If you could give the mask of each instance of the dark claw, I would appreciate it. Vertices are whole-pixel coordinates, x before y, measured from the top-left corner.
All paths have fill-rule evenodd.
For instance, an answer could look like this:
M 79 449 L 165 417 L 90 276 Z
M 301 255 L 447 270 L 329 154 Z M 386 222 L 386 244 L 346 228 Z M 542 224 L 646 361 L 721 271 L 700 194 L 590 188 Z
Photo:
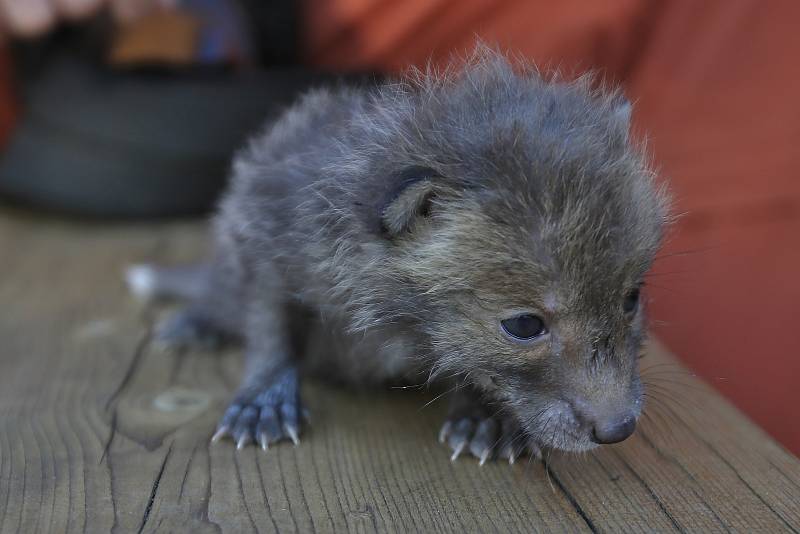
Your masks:
M 439 442 L 444 444 L 450 434 L 452 427 L 452 422 L 449 420 L 444 423 L 441 429 L 439 435 Z
M 523 436 L 516 422 L 510 419 L 507 419 L 502 421 L 502 428 L 501 432 L 502 436 L 499 443 L 500 457 L 508 460 L 509 464 L 514 464 L 517 458 L 523 455 L 525 451 L 526 440 Z
M 295 445 L 299 445 L 299 439 L 298 430 L 297 426 L 286 423 L 284 423 L 284 429 L 285 433 L 292 441 Z
M 500 457 L 508 460 L 509 464 L 514 464 L 517 458 L 521 456 L 523 452 L 522 448 L 520 448 L 510 443 L 503 446 L 499 454 Z
M 454 452 L 451 456 L 451 461 L 456 461 L 466 446 L 467 442 L 468 441 L 464 440 L 459 442 L 455 442 L 451 440 L 450 445 Z
M 480 460 L 480 465 L 483 465 L 491 454 L 492 447 L 496 445 L 499 435 L 500 426 L 496 420 L 491 418 L 482 420 L 479 424 L 470 443 L 470 453 Z
M 252 437 L 249 431 L 250 430 L 246 430 L 241 433 L 239 437 L 236 441 L 236 446 L 237 450 L 241 450 L 246 446 L 252 441 Z
M 280 406 L 280 412 L 281 418 L 285 426 L 290 426 L 296 429 L 300 423 L 298 409 L 296 404 L 285 403 Z
M 457 421 L 453 427 L 449 436 L 448 442 L 451 448 L 455 449 L 456 446 L 466 442 L 471 438 L 473 431 L 474 425 L 472 420 L 467 418 Z
M 448 444 L 453 452 L 451 457 L 451 461 L 455 461 L 468 446 L 474 430 L 474 422 L 467 417 L 456 422 L 451 426 L 447 440 Z
M 230 405 L 224 414 L 218 426 L 218 429 L 222 429 L 224 426 L 228 431 L 234 426 L 242 409 L 242 406 L 236 403 Z
M 277 413 L 275 412 L 274 408 L 267 406 L 262 409 L 259 422 L 256 429 L 256 432 L 259 436 L 264 435 L 266 438 L 268 443 L 272 443 L 280 440 L 282 434 Z
M 241 411 L 233 428 L 232 437 L 237 444 L 237 448 L 242 448 L 251 441 L 253 432 L 251 431 L 259 417 L 259 411 L 255 406 L 247 405 Z
M 229 435 L 230 428 L 225 425 L 220 425 L 211 439 L 211 443 L 215 443 L 222 439 L 228 435 Z

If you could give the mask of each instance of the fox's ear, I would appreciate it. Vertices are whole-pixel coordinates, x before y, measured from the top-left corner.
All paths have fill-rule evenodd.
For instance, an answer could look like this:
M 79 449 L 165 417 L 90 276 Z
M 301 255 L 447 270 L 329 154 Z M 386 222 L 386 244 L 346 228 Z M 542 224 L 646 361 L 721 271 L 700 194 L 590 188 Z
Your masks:
M 438 174 L 433 170 L 423 167 L 411 167 L 401 172 L 394 186 L 386 197 L 380 208 L 380 224 L 381 232 L 390 239 L 411 231 L 417 221 L 430 215 L 431 206 L 436 195 L 434 179 Z

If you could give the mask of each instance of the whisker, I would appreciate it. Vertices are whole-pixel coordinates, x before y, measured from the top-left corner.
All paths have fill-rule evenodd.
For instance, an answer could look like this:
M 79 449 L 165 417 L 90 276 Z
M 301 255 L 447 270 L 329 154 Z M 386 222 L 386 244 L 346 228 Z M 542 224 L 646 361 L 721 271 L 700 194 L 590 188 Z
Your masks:
M 690 397 L 680 397 L 671 389 L 654 384 L 649 384 L 651 391 L 656 397 L 659 396 L 674 403 L 682 409 L 690 413 L 695 410 L 703 412 L 704 408 L 697 400 Z
M 671 448 L 678 448 L 678 444 L 673 429 L 674 423 L 670 422 L 675 420 L 673 415 L 659 399 L 651 398 L 652 402 L 649 407 L 647 414 L 650 419 L 654 424 L 654 429 L 657 433 L 654 436 Z
M 701 423 L 694 414 L 699 411 L 703 411 L 704 407 L 699 404 L 692 406 L 687 406 L 688 398 L 676 398 L 670 390 L 665 390 L 656 390 L 657 395 L 651 395 L 650 398 L 654 400 L 660 406 L 669 412 L 670 416 L 676 423 L 687 427 L 692 426 L 679 414 L 685 413 L 696 426 L 703 427 L 709 424 L 705 422 Z M 674 409 L 669 403 L 671 403 L 681 409 L 679 410 Z
M 438 395 L 428 402 L 423 405 L 418 411 L 418 412 L 428 407 L 436 401 L 442 397 L 466 386 L 466 384 L 462 383 L 457 383 L 453 388 L 449 389 Z
M 682 382 L 679 380 L 672 380 L 667 377 L 647 377 L 642 379 L 643 384 L 651 386 L 657 386 L 675 393 L 695 393 L 709 395 L 711 392 L 705 389 L 701 385 Z
M 686 274 L 693 274 L 693 271 L 682 270 L 680 271 L 657 272 L 648 273 L 644 275 L 644 278 L 673 275 Z
M 691 249 L 663 254 L 655 255 L 655 261 L 662 260 L 668 258 L 684 256 L 706 252 L 718 249 L 718 246 L 709 246 L 696 249 Z

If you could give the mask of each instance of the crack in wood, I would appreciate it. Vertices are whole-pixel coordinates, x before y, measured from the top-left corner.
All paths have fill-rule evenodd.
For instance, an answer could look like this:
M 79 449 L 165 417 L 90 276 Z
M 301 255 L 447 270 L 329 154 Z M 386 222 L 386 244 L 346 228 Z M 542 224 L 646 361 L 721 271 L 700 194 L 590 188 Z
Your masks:
M 153 506 L 160 482 L 165 470 L 167 462 L 172 452 L 173 446 L 172 442 L 169 447 L 156 477 L 152 485 L 150 495 L 146 506 L 144 512 L 140 526 L 138 530 L 138 534 L 142 533 L 146 525 Z
M 787 476 L 782 469 L 771 460 L 770 459 L 766 459 L 770 466 L 778 472 L 785 481 L 789 484 L 800 491 L 800 484 L 799 484 Z
M 99 460 L 98 465 L 102 464 L 107 457 L 117 432 L 118 418 L 117 402 L 119 397 L 127 386 L 139 365 L 139 363 L 152 339 L 153 322 L 149 312 L 145 311 L 142 318 L 145 323 L 145 330 L 134 348 L 132 357 L 121 382 L 105 403 L 105 410 L 107 413 L 113 404 L 113 409 L 111 415 L 109 433 L 103 447 L 103 451 Z
M 272 509 L 268 499 L 266 488 L 264 484 L 264 476 L 261 467 L 260 462 L 256 459 L 256 467 L 258 474 L 258 480 L 262 495 L 263 502 L 266 508 L 267 515 L 269 518 L 273 526 L 275 532 L 280 532 L 276 522 L 274 518 Z
M 701 438 L 699 438 L 723 463 L 731 469 L 736 476 L 760 502 L 766 506 L 784 525 L 788 529 L 795 534 L 798 534 L 798 530 L 794 527 L 780 514 L 774 509 L 760 493 L 756 491 L 748 481 L 742 477 L 738 470 L 725 458 L 708 442 Z
M 132 357 L 121 382 L 106 401 L 105 406 L 106 412 L 115 403 L 119 396 L 127 386 L 134 374 L 144 353 L 152 338 L 152 320 L 147 315 L 145 319 L 146 323 L 145 331 L 135 347 L 133 353 Z
M 195 444 L 189 456 L 185 470 L 181 481 L 180 486 L 178 497 L 178 502 L 182 499 L 184 492 L 185 486 L 194 458 L 198 446 L 199 445 Z
M 244 508 L 252 528 L 254 532 L 258 532 L 258 529 L 252 515 L 245 493 L 239 462 L 239 456 L 235 450 L 234 453 L 234 461 L 236 477 L 239 490 L 241 495 Z
M 116 408 L 115 408 L 111 415 L 109 435 L 104 444 L 103 451 L 99 460 L 98 465 L 101 465 L 108 455 L 111 446 L 116 435 L 117 430 L 118 418 L 118 414 Z
M 659 447 L 643 432 L 641 432 L 642 437 L 644 442 L 661 457 L 675 466 L 696 486 L 700 486 L 699 482 L 687 468 L 674 457 L 666 453 Z M 696 491 L 694 488 L 690 488 L 692 492 L 696 497 L 723 528 L 730 533 L 730 529 L 711 505 L 703 497 L 700 492 Z M 682 422 L 685 427 L 685 422 Z
M 205 489 L 205 494 L 203 502 L 204 506 L 201 512 L 201 519 L 205 522 L 213 526 L 217 532 L 222 532 L 222 527 L 216 522 L 211 520 L 209 516 L 209 509 L 212 495 L 211 470 L 211 457 L 210 453 L 206 448 L 206 472 L 208 475 L 208 482 Z
M 577 500 L 565 486 L 555 471 L 552 471 L 548 462 L 543 460 L 544 465 L 547 472 L 556 483 L 556 485 L 567 500 L 592 533 L 596 534 L 598 530 L 592 521 L 580 505 Z
M 644 487 L 661 512 L 666 516 L 677 532 L 685 533 L 686 531 L 675 518 L 668 510 L 665 505 L 652 488 L 643 478 L 624 458 L 624 456 L 614 451 L 617 457 L 642 487 Z M 726 531 L 729 531 L 725 525 L 722 526 L 726 528 Z
M 701 442 L 718 458 L 727 466 L 749 491 L 753 495 L 776 517 L 782 522 L 787 529 L 795 534 L 800 534 L 800 532 L 795 528 L 780 514 L 771 506 L 761 494 L 756 491 L 748 481 L 743 478 L 739 472 L 709 441 L 699 434 L 682 418 L 678 412 L 670 408 L 673 415 L 689 433 Z M 689 473 L 683 465 L 674 458 L 663 453 L 650 439 L 645 436 L 645 441 L 657 452 L 664 457 L 668 459 L 676 465 L 694 481 L 694 477 Z M 709 509 L 718 519 L 722 523 L 720 519 L 712 508 L 706 504 Z

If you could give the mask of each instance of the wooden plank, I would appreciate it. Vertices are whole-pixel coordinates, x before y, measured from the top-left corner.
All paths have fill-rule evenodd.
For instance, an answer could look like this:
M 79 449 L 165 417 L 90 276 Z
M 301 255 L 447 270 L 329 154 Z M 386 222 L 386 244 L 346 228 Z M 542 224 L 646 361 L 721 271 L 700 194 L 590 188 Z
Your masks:
M 627 442 L 581 456 L 554 454 L 542 462 L 496 463 L 480 468 L 469 458 L 453 463 L 435 439 L 445 406 L 440 400 L 425 408 L 433 394 L 403 390 L 353 392 L 318 383 L 305 385 L 306 400 L 313 413 L 313 425 L 298 447 L 283 445 L 264 453 L 254 448 L 236 452 L 230 442 L 209 446 L 209 436 L 237 381 L 242 359 L 236 352 L 165 354 L 150 345 L 150 330 L 160 310 L 143 308 L 127 296 L 120 275 L 126 263 L 145 260 L 176 262 L 198 257 L 204 242 L 202 225 L 192 223 L 112 226 L 69 223 L 7 213 L 0 218 L 0 526 L 0 532 L 63 532 L 67 531 L 162 532 L 291 532 L 374 531 L 511 532 L 596 531 L 799 532 L 800 463 L 706 386 L 694 379 L 657 344 L 651 345 L 643 363 L 651 397 L 641 429 Z

